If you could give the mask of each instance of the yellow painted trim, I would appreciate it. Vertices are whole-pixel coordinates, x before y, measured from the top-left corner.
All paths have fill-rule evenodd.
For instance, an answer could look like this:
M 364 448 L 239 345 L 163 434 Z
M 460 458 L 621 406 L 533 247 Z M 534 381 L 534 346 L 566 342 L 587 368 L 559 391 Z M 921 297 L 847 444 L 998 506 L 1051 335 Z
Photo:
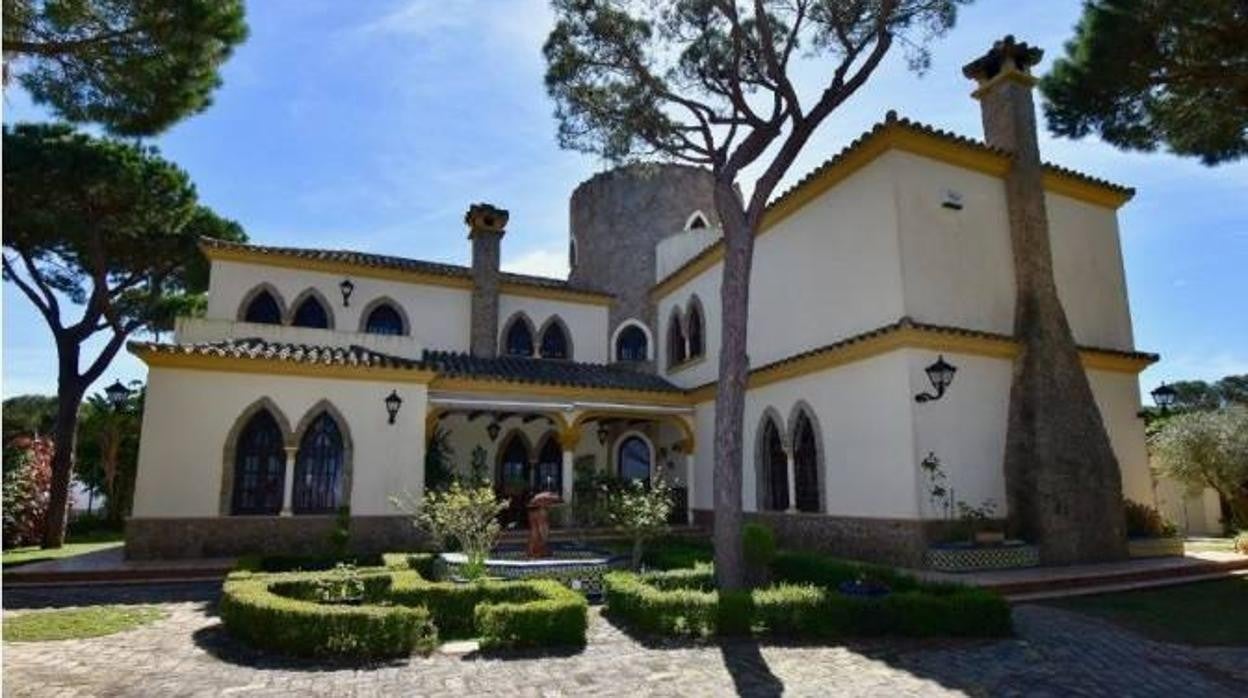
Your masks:
M 1024 73 L 1014 68 L 1010 68 L 1000 73 L 982 84 L 975 90 L 971 94 L 972 97 L 978 100 L 998 85 L 1007 82 L 1012 82 L 1030 88 L 1038 84 L 1038 79 L 1030 74 Z
M 750 371 L 746 391 L 870 358 L 899 349 L 922 349 L 953 354 L 973 355 L 1012 360 L 1019 354 L 1019 342 L 1004 338 L 963 335 L 910 327 L 895 330 L 822 352 Z M 1153 362 L 1149 358 L 1124 355 L 1102 351 L 1083 349 L 1080 354 L 1084 368 L 1138 374 Z M 715 399 L 717 383 L 711 383 L 686 391 L 694 405 Z
M 852 175 L 889 150 L 898 150 L 1002 179 L 1008 172 L 1011 163 L 1008 155 L 900 124 L 891 124 L 870 135 L 842 158 L 776 201 L 763 216 L 757 236 L 763 235 L 831 188 Z M 1047 168 L 1043 176 L 1044 190 L 1096 205 L 1117 209 L 1131 199 L 1131 193 L 1083 179 L 1074 175 Z M 724 255 L 724 242 L 720 240 L 696 256 L 688 263 L 652 287 L 650 295 L 656 302 L 688 283 L 721 261 Z
M 367 380 L 427 384 L 437 375 L 429 370 L 357 366 L 312 364 L 268 359 L 210 356 L 195 354 L 176 354 L 140 349 L 133 352 L 136 356 L 150 367 L 222 372 L 296 376 L 323 379 Z
M 450 392 L 483 393 L 563 398 L 570 400 L 601 400 L 639 406 L 689 406 L 689 401 L 682 392 L 654 392 L 619 389 L 546 385 L 490 379 L 455 377 L 438 377 L 430 383 L 429 389 Z
M 352 276 L 469 290 L 474 287 L 471 277 L 450 276 L 413 270 L 392 269 L 332 260 L 310 259 L 291 255 L 240 248 L 221 248 L 202 244 L 200 250 L 210 261 L 226 261 L 325 273 L 344 276 Z M 499 288 L 502 293 L 520 296 L 595 305 L 609 306 L 614 300 L 612 296 L 594 292 L 531 286 L 514 281 L 502 281 Z

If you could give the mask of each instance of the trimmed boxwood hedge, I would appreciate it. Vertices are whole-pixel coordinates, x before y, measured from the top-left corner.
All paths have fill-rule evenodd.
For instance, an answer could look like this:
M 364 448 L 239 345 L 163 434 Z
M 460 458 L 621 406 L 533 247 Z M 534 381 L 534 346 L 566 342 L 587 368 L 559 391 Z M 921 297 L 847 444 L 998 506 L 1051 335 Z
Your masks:
M 478 637 L 482 648 L 584 645 L 587 627 L 587 603 L 581 595 L 552 580 L 534 580 L 461 584 L 430 582 L 408 567 L 410 560 L 387 559 L 400 569 L 361 570 L 359 576 L 365 588 L 361 605 L 328 604 L 315 602 L 318 582 L 328 575 L 313 573 L 257 574 L 236 572 L 227 579 L 221 604 L 222 621 L 232 634 L 255 646 L 297 656 L 371 658 L 399 656 L 432 649 L 441 640 Z
M 722 594 L 714 591 L 710 567 L 641 574 L 610 572 L 605 579 L 607 611 L 613 616 L 639 631 L 668 635 L 705 636 L 753 634 L 792 638 L 832 638 L 852 636 L 1001 636 L 1011 632 L 1010 609 L 1003 598 L 992 592 L 959 585 L 925 583 L 890 569 L 842 561 L 815 554 L 781 553 L 773 561 L 772 572 L 776 585 L 751 591 Z M 887 584 L 892 592 L 884 597 L 850 597 L 836 590 L 839 584 L 864 577 Z

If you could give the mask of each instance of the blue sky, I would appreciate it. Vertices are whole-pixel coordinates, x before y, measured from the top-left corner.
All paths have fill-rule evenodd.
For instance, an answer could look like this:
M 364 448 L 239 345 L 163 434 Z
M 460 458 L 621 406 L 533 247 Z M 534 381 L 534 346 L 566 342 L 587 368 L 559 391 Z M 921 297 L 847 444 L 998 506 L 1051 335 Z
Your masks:
M 242 223 L 255 243 L 348 248 L 460 263 L 469 255 L 461 217 L 469 202 L 488 201 L 510 209 L 512 217 L 504 247 L 505 268 L 558 276 L 566 273 L 567 197 L 575 185 L 605 165 L 593 157 L 557 149 L 551 103 L 543 90 L 540 46 L 553 22 L 545 0 L 411 0 L 359 3 L 330 0 L 267 0 L 248 4 L 251 37 L 223 69 L 224 85 L 209 110 L 178 125 L 153 143 L 191 173 L 204 203 Z M 1119 212 L 1137 347 L 1161 353 L 1164 360 L 1142 375 L 1145 391 L 1163 380 L 1248 373 L 1248 196 L 1248 163 L 1212 168 L 1163 154 L 1126 154 L 1093 140 L 1068 142 L 1041 136 L 1047 160 L 1138 188 L 1137 197 Z M 971 137 L 981 136 L 978 108 L 958 68 L 1007 32 L 1048 50 L 1042 73 L 1070 35 L 1079 13 L 1078 0 L 1010 3 L 982 1 L 963 10 L 957 29 L 933 45 L 932 69 L 921 77 L 907 71 L 900 54 L 894 54 L 857 96 L 829 119 L 808 145 L 781 189 L 881 119 L 888 109 Z M 15 287 L 3 285 L 3 395 L 55 391 L 55 352 L 42 320 Z M 18 89 L 11 86 L 4 94 L 5 122 L 43 118 Z M 143 377 L 144 366 L 123 354 L 99 382 Z M 807 61 L 800 76 L 809 84 L 829 68 Z

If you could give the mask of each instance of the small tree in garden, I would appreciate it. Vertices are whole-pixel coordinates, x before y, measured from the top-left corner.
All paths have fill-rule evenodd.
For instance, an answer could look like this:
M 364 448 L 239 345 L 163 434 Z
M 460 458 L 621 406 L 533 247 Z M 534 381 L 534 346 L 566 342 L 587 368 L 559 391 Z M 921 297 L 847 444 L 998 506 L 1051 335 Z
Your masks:
M 628 486 L 604 493 L 608 520 L 612 525 L 624 530 L 632 541 L 632 565 L 634 569 L 640 568 L 644 542 L 666 532 L 673 505 L 670 489 L 662 478 L 657 478 L 649 488 L 639 481 L 632 481 Z
M 1195 412 L 1172 416 L 1154 436 L 1152 443 L 1156 469 L 1159 475 L 1177 480 L 1197 490 L 1207 487 L 1214 489 L 1229 506 L 1231 519 L 1228 523 L 1235 528 L 1248 528 L 1248 407 L 1234 406 L 1215 411 Z
M 392 503 L 403 512 L 413 517 L 415 526 L 428 532 L 438 545 L 444 547 L 457 546 L 468 559 L 462 573 L 469 579 L 477 579 L 484 574 L 486 557 L 497 541 L 502 530 L 498 517 L 507 507 L 507 501 L 497 499 L 492 488 L 487 486 L 465 487 L 455 480 L 446 490 L 427 492 L 423 501 L 408 493 L 391 498 Z

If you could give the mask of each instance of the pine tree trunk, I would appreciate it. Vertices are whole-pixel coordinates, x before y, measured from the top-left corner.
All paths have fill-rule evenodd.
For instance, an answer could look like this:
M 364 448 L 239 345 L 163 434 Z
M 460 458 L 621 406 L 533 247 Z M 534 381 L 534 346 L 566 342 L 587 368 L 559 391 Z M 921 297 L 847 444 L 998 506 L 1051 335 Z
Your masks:
M 741 209 L 741 204 L 731 183 L 717 182 L 715 194 L 717 209 L 723 229 L 725 248 L 721 286 L 721 345 L 715 411 L 713 488 L 714 492 L 714 540 L 716 577 L 720 589 L 729 590 L 742 589 L 745 584 L 741 535 L 742 513 L 742 474 L 743 464 L 742 439 L 745 393 L 748 374 L 747 340 L 749 288 L 754 238 L 754 232 Z
M 42 548 L 60 548 L 64 543 L 69 501 L 69 489 L 72 476 L 79 407 L 86 387 L 77 375 L 77 351 L 63 352 L 60 361 L 60 377 L 58 381 L 58 406 L 54 429 L 54 451 L 51 463 L 51 478 L 49 506 L 42 544 Z

